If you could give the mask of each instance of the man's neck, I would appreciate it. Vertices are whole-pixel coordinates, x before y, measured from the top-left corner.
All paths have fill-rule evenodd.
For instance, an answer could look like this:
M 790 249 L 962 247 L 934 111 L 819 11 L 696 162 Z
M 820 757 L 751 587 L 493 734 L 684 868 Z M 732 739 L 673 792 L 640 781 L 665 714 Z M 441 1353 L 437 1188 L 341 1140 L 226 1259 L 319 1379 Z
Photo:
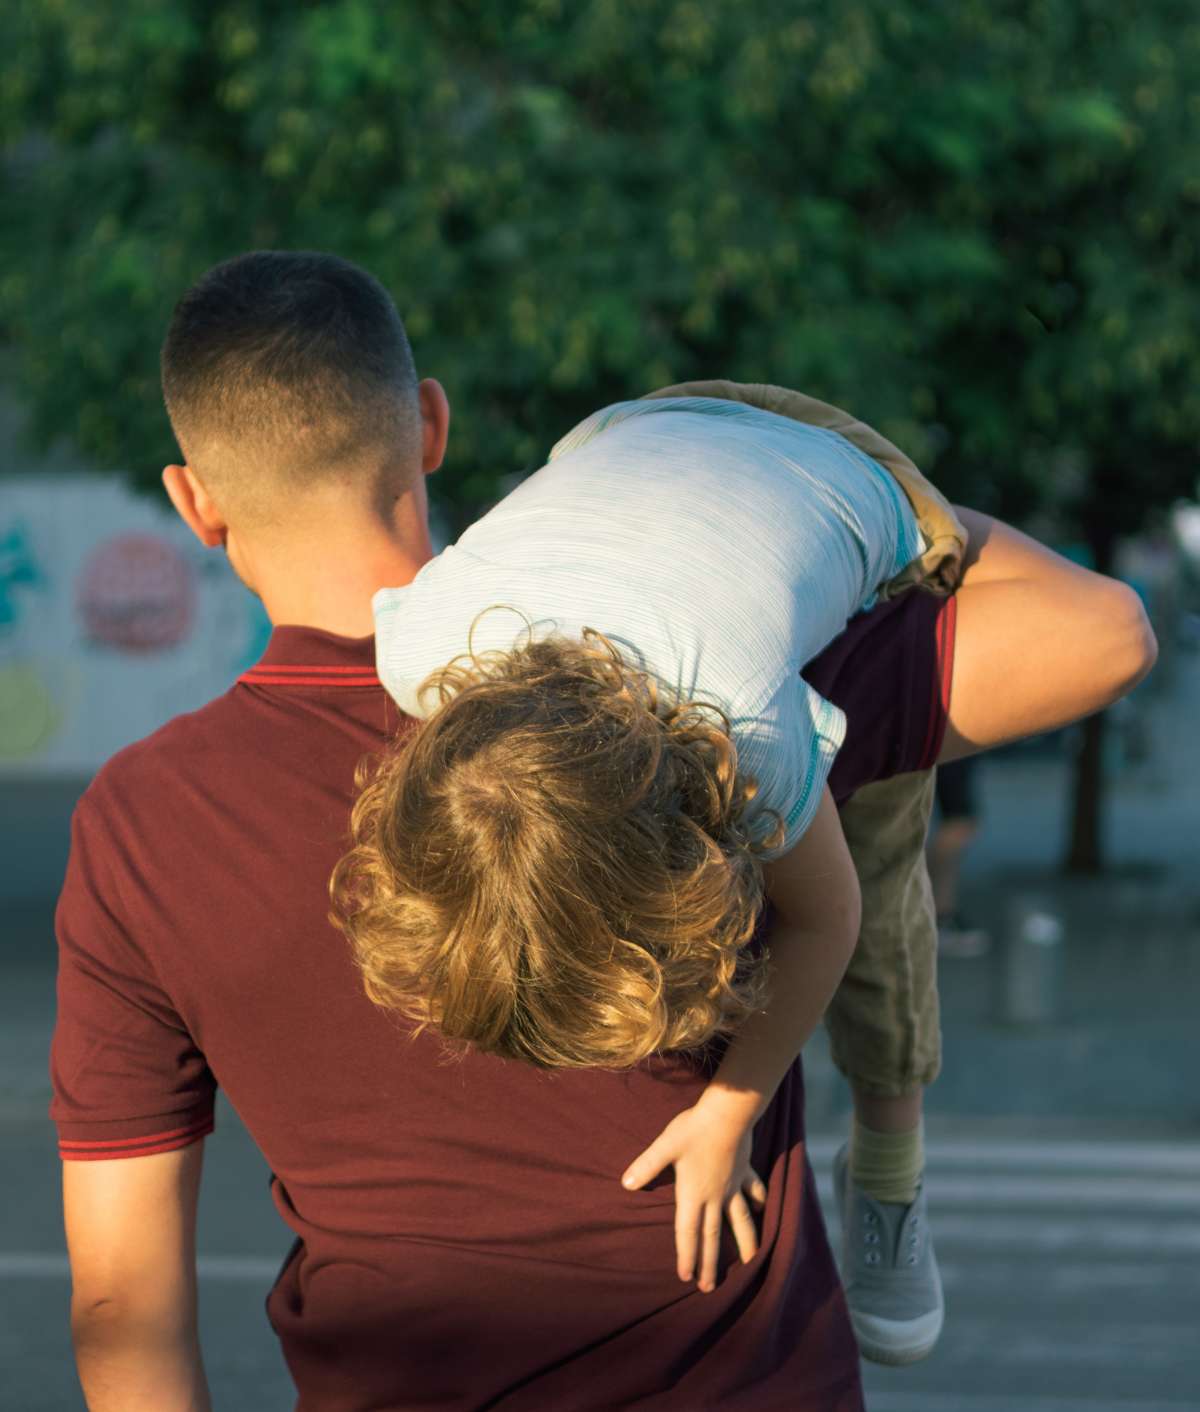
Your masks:
M 400 587 L 410 582 L 433 554 L 423 508 L 400 505 L 393 524 L 333 517 L 321 532 L 290 543 L 281 542 L 256 554 L 254 582 L 272 624 L 312 627 L 343 636 L 360 638 L 375 632 L 370 599 L 382 587 Z

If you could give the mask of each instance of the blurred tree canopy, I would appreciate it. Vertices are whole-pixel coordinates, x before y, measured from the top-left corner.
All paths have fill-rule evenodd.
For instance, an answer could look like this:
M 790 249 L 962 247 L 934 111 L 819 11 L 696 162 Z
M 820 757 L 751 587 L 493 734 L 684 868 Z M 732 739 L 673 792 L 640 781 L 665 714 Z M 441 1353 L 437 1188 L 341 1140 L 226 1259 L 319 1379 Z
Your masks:
M 1192 0 L 1150 0 L 1125 10 L 1108 0 L 843 0 L 462 0 L 452 5 L 329 0 L 15 0 L 0 16 L 0 125 L 7 169 L 0 205 L 0 320 L 38 436 L 70 435 L 91 457 L 151 485 L 174 449 L 157 390 L 157 350 L 174 300 L 212 262 L 255 246 L 332 249 L 371 268 L 395 294 L 422 370 L 444 381 L 457 414 L 442 492 L 464 519 L 513 472 L 537 465 L 556 436 L 593 407 L 671 381 L 708 374 L 786 383 L 846 405 L 887 432 L 959 499 L 1015 519 L 1045 510 L 1108 566 L 1114 540 L 1194 484 L 1200 428 L 1200 13 Z
M 91 457 L 151 482 L 172 445 L 157 393 L 157 348 L 174 300 L 211 262 L 250 247 L 329 248 L 367 265 L 391 288 L 406 319 L 421 369 L 444 380 L 459 414 L 443 490 L 464 512 L 494 494 L 497 477 L 534 464 L 577 414 L 667 381 L 705 374 L 789 383 L 847 405 L 882 427 L 963 500 L 1016 517 L 1048 502 L 1096 547 L 1190 484 L 1200 432 L 1200 14 L 1191 0 L 1150 0 L 1125 14 L 1106 0 L 974 0 L 938 7 L 907 0 L 765 0 L 469 0 L 439 7 L 352 0 L 18 0 L 1 19 L 0 126 L 6 153 L 0 316 L 39 435 L 70 434 Z

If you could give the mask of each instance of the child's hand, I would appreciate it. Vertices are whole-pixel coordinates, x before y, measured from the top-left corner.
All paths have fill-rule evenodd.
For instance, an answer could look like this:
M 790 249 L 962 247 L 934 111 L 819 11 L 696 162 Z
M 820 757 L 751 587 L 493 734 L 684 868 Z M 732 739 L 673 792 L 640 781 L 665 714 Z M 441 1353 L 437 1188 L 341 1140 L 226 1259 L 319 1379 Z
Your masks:
M 754 1120 L 743 1109 L 722 1103 L 710 1088 L 696 1105 L 679 1114 L 625 1172 L 621 1180 L 626 1189 L 639 1189 L 670 1165 L 675 1167 L 676 1195 L 675 1233 L 679 1279 L 691 1281 L 699 1260 L 698 1288 L 704 1293 L 715 1289 L 723 1214 L 727 1214 L 741 1259 L 748 1262 L 757 1251 L 757 1228 L 747 1200 L 760 1209 L 766 1201 L 766 1188 L 749 1163 Z

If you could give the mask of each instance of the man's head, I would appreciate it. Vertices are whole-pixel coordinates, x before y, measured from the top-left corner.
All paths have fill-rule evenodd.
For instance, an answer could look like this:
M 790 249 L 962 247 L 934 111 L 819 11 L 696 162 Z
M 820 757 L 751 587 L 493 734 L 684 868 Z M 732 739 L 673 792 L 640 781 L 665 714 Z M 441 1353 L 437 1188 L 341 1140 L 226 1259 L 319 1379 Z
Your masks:
M 163 477 L 176 508 L 206 544 L 226 544 L 236 568 L 252 587 L 261 587 L 263 547 L 331 532 L 339 525 L 385 525 L 407 495 L 410 521 L 424 523 L 422 475 L 440 464 L 449 417 L 443 392 L 431 379 L 419 384 L 404 327 L 389 294 L 370 274 L 333 254 L 258 250 L 215 266 L 178 302 L 163 345 L 161 363 L 164 400 L 187 465 L 168 467 Z
M 550 639 L 451 664 L 430 681 L 442 705 L 386 759 L 355 805 L 352 829 L 357 846 L 340 864 L 332 883 L 337 919 L 348 935 L 372 1000 L 439 1029 L 447 1039 L 548 1067 L 626 1067 L 661 1049 L 693 1048 L 735 1025 L 761 1001 L 765 977 L 760 958 L 747 951 L 762 899 L 760 852 L 773 843 L 747 815 L 754 783 L 740 774 L 726 723 L 708 707 L 666 700 L 648 676 L 628 666 L 606 640 L 592 633 L 586 640 Z
M 163 389 L 170 419 L 185 455 L 212 494 L 252 517 L 275 516 L 283 502 L 335 476 L 377 477 L 386 466 L 418 467 L 420 458 L 420 420 L 416 374 L 405 330 L 390 297 L 374 277 L 334 255 L 311 252 L 257 251 L 215 266 L 178 302 L 165 339 L 161 360 Z

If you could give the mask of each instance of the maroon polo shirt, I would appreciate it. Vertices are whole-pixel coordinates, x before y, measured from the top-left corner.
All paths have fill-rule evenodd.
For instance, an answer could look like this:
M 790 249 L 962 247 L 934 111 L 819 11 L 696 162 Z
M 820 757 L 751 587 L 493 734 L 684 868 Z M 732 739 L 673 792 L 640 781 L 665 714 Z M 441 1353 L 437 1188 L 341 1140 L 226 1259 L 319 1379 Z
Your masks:
M 622 1170 L 704 1086 L 705 1073 L 681 1056 L 650 1061 L 629 1072 L 543 1071 L 483 1054 L 449 1060 L 434 1034 L 419 1036 L 368 1002 L 342 936 L 328 921 L 328 875 L 346 844 L 355 765 L 394 734 L 399 719 L 373 673 L 373 642 L 281 626 L 261 662 L 223 696 L 119 754 L 102 770 L 76 810 L 69 868 L 59 907 L 59 1011 L 52 1052 L 53 1115 L 65 1160 L 124 1158 L 183 1147 L 211 1131 L 215 1087 L 223 1088 L 272 1167 L 275 1205 L 297 1239 L 267 1303 L 305 1412 L 640 1410 L 644 1412 L 858 1412 L 862 1404 L 856 1351 L 805 1156 L 801 1065 L 796 1063 L 755 1132 L 754 1165 L 770 1182 L 759 1255 L 744 1267 L 728 1247 L 718 1290 L 706 1296 L 674 1277 L 674 1190 L 668 1176 L 641 1193 L 620 1187 Z M 941 741 L 954 607 L 914 594 L 860 617 L 805 675 L 849 715 L 849 733 L 831 778 L 839 798 L 871 779 L 930 764 Z

